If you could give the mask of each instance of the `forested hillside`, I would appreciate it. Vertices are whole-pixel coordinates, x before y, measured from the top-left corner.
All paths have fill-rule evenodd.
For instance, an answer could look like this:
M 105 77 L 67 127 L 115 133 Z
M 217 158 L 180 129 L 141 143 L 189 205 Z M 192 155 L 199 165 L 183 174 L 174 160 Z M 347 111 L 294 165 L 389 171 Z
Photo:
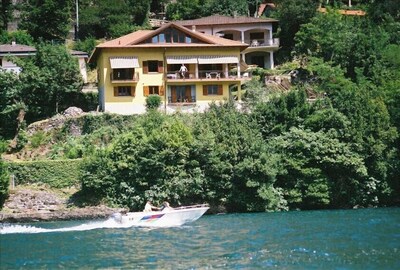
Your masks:
M 45 148 L 49 151 L 33 159 L 82 159 L 80 170 L 83 195 L 113 204 L 138 209 L 150 198 L 157 202 L 168 200 L 173 204 L 208 203 L 214 206 L 223 206 L 229 211 L 257 211 L 297 209 L 343 208 L 398 205 L 400 196 L 400 11 L 397 0 L 371 1 L 353 0 L 353 8 L 360 8 L 367 12 L 365 16 L 345 16 L 338 13 L 337 8 L 349 8 L 345 1 L 279 0 L 271 16 L 281 20 L 276 35 L 280 38 L 282 47 L 277 60 L 279 64 L 275 70 L 255 70 L 252 81 L 246 84 L 243 102 L 228 101 L 223 104 L 213 104 L 206 113 L 166 115 L 154 109 L 141 116 L 88 115 L 80 119 L 81 136 L 70 135 L 68 122 L 64 128 L 27 134 L 25 129 L 31 122 L 52 116 L 72 105 L 69 101 L 76 99 L 89 110 L 96 106 L 89 97 L 79 97 L 80 81 L 74 78 L 75 71 L 68 72 L 63 81 L 52 81 L 53 71 L 45 69 L 49 63 L 56 65 L 49 48 L 43 44 L 39 48 L 43 52 L 30 62 L 21 63 L 27 70 L 19 77 L 0 72 L 0 110 L 2 151 L 10 150 L 9 143 L 15 137 L 14 152 Z M 160 7 L 164 1 L 138 1 L 134 9 L 128 1 L 118 1 L 121 5 L 108 5 L 106 0 L 85 5 L 83 0 L 81 27 L 82 41 L 76 44 L 90 48 L 97 38 L 110 38 L 147 25 L 148 16 L 140 17 L 142 11 Z M 253 14 L 261 1 L 193 1 L 179 0 L 166 7 L 166 18 L 171 19 L 185 19 L 211 15 L 206 12 L 229 14 Z M 289 91 L 279 91 L 265 84 L 265 78 L 272 75 L 285 75 L 293 77 Z M 3 40 L 15 37 L 34 43 L 44 35 L 35 36 L 29 28 L 26 32 L 2 33 Z M 5 198 L 8 175 L 5 163 L 0 161 L 1 176 L 0 198 Z M 127 25 L 120 25 L 117 21 L 124 14 L 131 19 Z M 328 8 L 326 13 L 316 12 L 319 3 Z M 92 28 L 86 25 L 84 17 L 91 14 Z M 24 113 L 22 120 L 18 117 L 22 108 Z M 64 55 L 62 51 L 52 55 Z

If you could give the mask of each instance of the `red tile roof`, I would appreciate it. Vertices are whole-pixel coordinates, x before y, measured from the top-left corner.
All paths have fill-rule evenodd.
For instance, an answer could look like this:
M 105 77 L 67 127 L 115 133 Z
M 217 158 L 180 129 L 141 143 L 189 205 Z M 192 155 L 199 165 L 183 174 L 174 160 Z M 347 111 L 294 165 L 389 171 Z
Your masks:
M 185 27 L 174 23 L 168 23 L 155 30 L 140 30 L 121 37 L 116 39 L 105 42 L 97 46 L 90 57 L 89 62 L 91 62 L 96 59 L 99 52 L 102 48 L 144 48 L 175 47 L 179 48 L 198 47 L 238 47 L 242 50 L 249 46 L 248 45 L 240 42 L 222 38 L 215 36 L 202 33 L 194 31 L 192 31 Z M 162 32 L 168 28 L 175 28 L 185 33 L 190 36 L 199 40 L 204 43 L 142 43 L 152 37 Z
M 215 25 L 236 24 L 260 23 L 271 22 L 277 22 L 279 21 L 274 19 L 268 18 L 258 18 L 242 16 L 233 17 L 227 16 L 217 15 L 213 15 L 207 17 L 191 20 L 176 21 L 177 24 L 180 24 L 185 26 L 189 26 L 196 25 L 196 26 L 203 25 Z

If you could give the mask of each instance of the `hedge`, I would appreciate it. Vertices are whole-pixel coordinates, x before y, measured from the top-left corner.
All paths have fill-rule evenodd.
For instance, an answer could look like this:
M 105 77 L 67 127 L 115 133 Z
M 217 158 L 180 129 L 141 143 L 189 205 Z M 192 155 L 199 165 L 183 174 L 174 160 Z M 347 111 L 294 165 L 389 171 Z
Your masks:
M 13 162 L 8 163 L 9 174 L 15 176 L 15 185 L 39 183 L 47 184 L 51 187 L 57 188 L 61 188 L 75 186 L 80 184 L 80 168 L 82 160 L 80 159 L 73 159 L 69 160 L 51 160 L 35 161 Z

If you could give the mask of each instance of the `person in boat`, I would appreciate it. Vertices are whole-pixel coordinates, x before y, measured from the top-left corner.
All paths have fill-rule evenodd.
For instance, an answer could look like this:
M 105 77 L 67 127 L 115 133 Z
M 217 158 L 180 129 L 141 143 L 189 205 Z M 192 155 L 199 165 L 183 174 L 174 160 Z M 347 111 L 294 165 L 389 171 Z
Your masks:
M 164 201 L 161 207 L 160 208 L 161 211 L 168 211 L 173 209 L 167 201 Z
M 157 207 L 156 207 L 151 204 L 151 201 L 147 201 L 147 202 L 143 211 L 146 212 L 158 211 L 161 209 Z

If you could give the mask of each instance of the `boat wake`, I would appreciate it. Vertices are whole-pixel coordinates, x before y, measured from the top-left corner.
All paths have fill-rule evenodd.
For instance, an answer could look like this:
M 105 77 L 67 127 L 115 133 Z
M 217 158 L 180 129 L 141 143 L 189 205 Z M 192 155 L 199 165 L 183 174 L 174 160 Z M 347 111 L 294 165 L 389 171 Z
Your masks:
M 131 226 L 129 225 L 125 225 L 118 222 L 113 218 L 109 218 L 108 220 L 103 221 L 99 221 L 89 222 L 75 226 L 70 227 L 54 228 L 45 228 L 37 227 L 29 225 L 4 224 L 0 224 L 0 234 L 12 234 L 23 233 L 27 234 L 40 233 L 59 232 L 78 231 L 84 231 L 96 229 L 107 228 L 126 228 Z

